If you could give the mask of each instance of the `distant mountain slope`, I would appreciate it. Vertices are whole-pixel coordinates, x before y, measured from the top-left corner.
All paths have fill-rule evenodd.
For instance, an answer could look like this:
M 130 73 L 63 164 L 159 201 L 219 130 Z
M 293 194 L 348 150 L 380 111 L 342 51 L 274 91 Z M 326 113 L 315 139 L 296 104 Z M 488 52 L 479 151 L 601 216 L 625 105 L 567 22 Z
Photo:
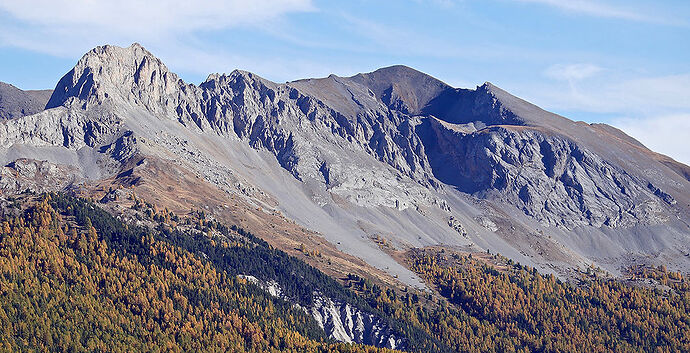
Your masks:
M 0 82 L 0 120 L 5 120 L 38 113 L 44 109 L 52 93 L 52 90 L 32 90 L 24 91 L 4 82 Z
M 333 76 L 278 84 L 244 71 L 211 75 L 199 86 L 184 82 L 146 49 L 137 44 L 124 48 L 103 45 L 87 53 L 59 82 L 44 112 L 0 124 L 0 156 L 5 166 L 0 184 L 7 192 L 21 190 L 23 186 L 60 188 L 109 181 L 147 190 L 152 199 L 172 192 L 158 180 L 173 182 L 181 175 L 194 175 L 202 183 L 217 188 L 218 212 L 225 214 L 224 205 L 243 202 L 248 213 L 231 215 L 244 222 L 279 215 L 319 234 L 339 250 L 357 257 L 409 285 L 424 287 L 419 277 L 397 261 L 393 252 L 435 245 L 478 251 L 500 252 L 513 260 L 567 277 L 594 264 L 619 277 L 632 263 L 663 264 L 674 270 L 690 271 L 690 186 L 686 166 L 653 152 L 614 128 L 575 122 L 546 111 L 487 82 L 475 89 L 457 89 L 415 70 L 400 65 L 350 77 Z M 158 160 L 175 166 L 165 176 L 152 169 Z M 265 225 L 256 231 L 269 234 Z

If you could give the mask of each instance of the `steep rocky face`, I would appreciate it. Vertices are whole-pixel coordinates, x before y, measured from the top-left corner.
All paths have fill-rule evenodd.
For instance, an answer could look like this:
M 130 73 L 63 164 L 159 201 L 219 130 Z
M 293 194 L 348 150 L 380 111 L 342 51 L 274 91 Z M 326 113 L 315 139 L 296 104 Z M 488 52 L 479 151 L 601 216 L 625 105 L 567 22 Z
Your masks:
M 566 137 L 529 128 L 493 127 L 472 132 L 462 131 L 432 118 L 419 127 L 426 137 L 425 143 L 432 167 L 437 177 L 444 183 L 456 186 L 459 190 L 486 198 L 498 198 L 517 207 L 544 224 L 570 228 L 580 225 L 618 227 L 646 223 L 656 224 L 667 220 L 671 203 L 662 196 L 661 192 L 645 187 L 646 180 L 639 178 L 610 163 Z
M 365 113 L 356 117 L 346 116 L 315 98 L 305 94 L 289 85 L 278 85 L 247 72 L 235 71 L 229 75 L 212 75 L 198 87 L 184 84 L 157 59 L 136 43 L 131 48 L 99 47 L 86 54 L 78 63 L 59 83 L 48 104 L 49 108 L 58 107 L 77 108 L 88 111 L 105 106 L 118 107 L 122 102 L 141 107 L 163 119 L 174 117 L 179 122 L 189 128 L 247 140 L 252 147 L 266 149 L 274 153 L 283 167 L 301 180 L 303 175 L 318 177 L 320 173 L 314 173 L 314 166 L 328 165 L 325 155 L 330 146 L 314 146 L 319 142 L 337 144 L 350 149 L 364 150 L 410 174 L 418 166 L 407 163 L 402 156 L 404 152 L 399 149 L 393 139 L 405 139 L 396 132 L 404 118 L 392 115 L 383 105 L 368 97 L 372 104 Z M 308 123 L 318 136 L 306 136 L 301 126 Z M 105 121 L 109 126 L 122 121 L 122 114 L 118 114 L 119 121 Z M 88 140 L 81 132 L 73 140 Z M 349 146 L 343 146 L 343 138 L 348 139 Z
M 526 125 L 525 119 L 519 116 L 505 106 L 502 100 L 495 93 L 498 89 L 488 82 L 476 88 L 476 90 L 460 89 L 447 89 L 429 101 L 422 111 L 422 115 L 431 115 L 449 123 L 460 124 L 472 124 L 478 129 L 492 125 Z
M 283 290 L 276 281 L 265 282 L 251 275 L 240 275 L 240 277 L 257 285 L 273 296 L 283 299 L 302 309 L 313 316 L 318 324 L 330 338 L 340 342 L 363 344 L 394 349 L 404 349 L 406 345 L 406 339 L 395 333 L 388 323 L 375 315 L 350 304 L 327 297 L 315 292 L 313 296 L 312 305 L 303 308 L 296 300 L 285 295 Z
M 60 80 L 47 104 L 46 109 L 77 104 L 83 109 L 101 105 L 110 100 L 122 99 L 130 104 L 143 105 L 146 109 L 161 113 L 161 107 L 175 104 L 166 100 L 177 95 L 184 85 L 176 74 L 170 72 L 164 64 L 141 46 L 136 43 L 127 48 L 108 46 L 97 47 L 82 57 L 73 69 Z
M 418 71 L 398 66 L 350 77 L 334 76 L 277 84 L 247 72 L 237 70 L 227 75 L 212 75 L 198 86 L 183 82 L 153 55 L 137 44 L 127 48 L 104 46 L 88 52 L 58 84 L 44 112 L 0 124 L 0 152 L 6 163 L 28 155 L 75 166 L 85 179 L 99 179 L 121 172 L 118 168 L 149 155 L 173 161 L 231 194 L 237 194 L 254 204 L 275 207 L 305 226 L 321 232 L 329 241 L 383 269 L 393 271 L 410 284 L 419 282 L 369 239 L 387 237 L 395 247 L 443 245 L 497 250 L 527 264 L 551 269 L 597 262 L 615 274 L 624 259 L 660 254 L 674 259 L 688 239 L 689 201 L 687 167 L 654 153 L 614 128 L 575 122 L 542 110 L 488 83 L 474 89 L 456 89 Z M 624 240 L 647 232 L 654 235 L 639 242 Z M 676 268 L 690 268 L 689 262 L 675 259 Z M 551 238 L 533 236 L 545 233 L 541 227 L 550 227 Z M 587 246 L 573 246 L 573 239 L 582 239 Z
M 44 110 L 47 102 L 52 93 L 52 90 L 32 90 L 24 91 L 4 82 L 0 82 L 0 120 L 6 120 L 34 114 Z
M 317 322 L 328 334 L 332 338 L 342 342 L 355 343 L 359 343 L 393 349 L 405 349 L 405 339 L 396 335 L 388 324 L 373 314 L 365 312 L 349 304 L 322 297 L 317 297 L 312 308 L 310 308 L 310 312 Z

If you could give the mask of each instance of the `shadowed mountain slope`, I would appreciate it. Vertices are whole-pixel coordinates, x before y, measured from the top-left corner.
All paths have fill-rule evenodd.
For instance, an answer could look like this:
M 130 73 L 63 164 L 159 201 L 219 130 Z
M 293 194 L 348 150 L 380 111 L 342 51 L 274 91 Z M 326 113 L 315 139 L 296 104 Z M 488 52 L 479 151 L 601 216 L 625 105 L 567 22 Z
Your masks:
M 5 120 L 38 113 L 44 109 L 48 100 L 52 93 L 52 90 L 29 90 L 25 91 L 3 82 L 0 82 L 0 119 Z

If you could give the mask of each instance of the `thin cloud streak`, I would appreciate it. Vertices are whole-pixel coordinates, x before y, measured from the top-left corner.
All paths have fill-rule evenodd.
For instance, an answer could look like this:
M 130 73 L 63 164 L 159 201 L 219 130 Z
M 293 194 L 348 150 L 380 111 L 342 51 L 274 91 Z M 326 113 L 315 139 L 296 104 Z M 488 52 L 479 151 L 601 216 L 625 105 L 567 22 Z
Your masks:
M 556 64 L 549 67 L 545 70 L 544 74 L 548 77 L 559 80 L 571 81 L 577 81 L 585 79 L 595 75 L 602 71 L 604 69 L 594 64 L 582 63 L 576 64 Z
M 654 15 L 640 9 L 633 9 L 620 6 L 610 5 L 601 1 L 583 0 L 511 0 L 517 2 L 538 4 L 552 7 L 566 12 L 587 15 L 597 17 L 618 19 L 656 24 L 678 26 L 689 26 L 687 21 L 659 15 Z
M 197 33 L 221 30 L 236 27 L 257 27 L 291 13 L 317 11 L 310 0 L 271 0 L 252 2 L 240 0 L 210 0 L 197 3 L 183 0 L 152 0 L 144 2 L 133 0 L 110 1 L 70 0 L 26 0 L 0 2 L 0 45 L 17 47 L 57 56 L 67 57 L 105 43 L 127 45 L 133 42 L 164 44 L 182 41 Z
M 690 148 L 688 148 L 688 141 L 690 141 L 690 114 L 678 114 L 674 115 L 655 116 L 643 119 L 625 118 L 616 118 L 609 122 L 619 128 L 642 143 L 653 151 L 668 155 L 680 162 L 690 166 Z
M 593 69 L 588 72 L 579 73 L 575 72 L 569 73 L 561 72 L 559 78 L 549 83 L 539 84 L 523 89 L 527 96 L 535 102 L 539 102 L 549 109 L 555 110 L 576 111 L 598 113 L 611 113 L 626 114 L 634 116 L 648 116 L 661 113 L 667 114 L 690 111 L 690 91 L 686 88 L 690 86 L 690 73 L 674 75 L 643 77 L 613 78 L 609 75 L 596 75 L 591 73 L 595 71 L 601 73 L 606 71 Z M 579 79 L 573 79 L 576 75 Z M 562 86 L 567 83 L 567 87 Z
M 98 45 L 109 44 L 127 46 L 134 42 L 139 42 L 158 55 L 168 58 L 167 62 L 178 70 L 200 75 L 212 70 L 222 70 L 263 68 L 264 74 L 280 78 L 289 75 L 284 71 L 291 69 L 299 73 L 313 64 L 299 60 L 288 62 L 249 54 L 227 53 L 202 45 L 200 39 L 209 32 L 221 32 L 228 29 L 243 28 L 259 31 L 279 23 L 281 18 L 289 14 L 317 11 L 311 0 L 273 0 L 250 2 L 239 0 L 210 0 L 197 3 L 183 0 L 154 0 L 142 2 L 136 0 L 110 1 L 66 0 L 27 0 L 0 2 L 0 46 L 16 47 L 59 57 L 71 58 L 76 54 L 83 53 Z M 213 65 L 205 68 L 201 63 Z
M 485 60 L 500 60 L 509 57 L 514 60 L 521 60 L 525 61 L 534 60 L 540 61 L 545 60 L 551 60 L 565 56 L 580 55 L 578 51 L 551 50 L 531 48 L 509 44 L 498 43 L 465 44 L 461 39 L 452 41 L 424 34 L 407 27 L 386 24 L 365 19 L 346 13 L 340 13 L 341 26 L 364 40 L 358 47 L 349 49 L 356 52 L 367 53 L 388 53 L 393 52 L 398 56 L 414 56 L 441 59 L 465 59 L 474 61 Z
M 314 11 L 311 0 L 269 0 L 248 2 L 241 0 L 209 0 L 198 2 L 179 0 L 149 0 L 144 2 L 135 0 L 107 1 L 73 0 L 25 0 L 23 1 L 7 1 L 0 3 L 0 9 L 17 19 L 36 26 L 51 28 L 63 28 L 78 27 L 94 28 L 113 34 L 143 37 L 154 37 L 165 36 L 175 33 L 187 33 L 198 30 L 219 29 L 240 25 L 254 24 L 292 12 Z

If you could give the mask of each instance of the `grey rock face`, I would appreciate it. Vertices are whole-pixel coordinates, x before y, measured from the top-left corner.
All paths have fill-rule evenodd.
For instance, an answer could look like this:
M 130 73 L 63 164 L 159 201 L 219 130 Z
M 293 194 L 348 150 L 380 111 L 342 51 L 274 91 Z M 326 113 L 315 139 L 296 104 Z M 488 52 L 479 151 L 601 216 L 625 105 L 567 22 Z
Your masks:
M 393 349 L 404 349 L 406 345 L 406 338 L 397 336 L 388 325 L 379 318 L 372 314 L 363 311 L 346 303 L 335 301 L 329 298 L 317 297 L 312 308 L 310 308 L 310 312 L 317 322 L 326 332 L 330 337 L 341 342 L 354 343 L 358 343 Z
M 326 297 L 318 293 L 313 293 L 313 304 L 309 307 L 302 307 L 291 298 L 287 297 L 278 283 L 274 281 L 264 282 L 251 275 L 238 276 L 257 285 L 273 296 L 286 300 L 301 308 L 313 317 L 329 338 L 342 342 L 363 344 L 394 349 L 405 349 L 407 340 L 394 333 L 391 327 L 377 316 L 346 303 Z
M 543 110 L 488 83 L 474 89 L 456 89 L 411 68 L 397 66 L 351 77 L 334 76 L 278 84 L 241 70 L 225 75 L 212 74 L 198 86 L 183 82 L 142 46 L 135 44 L 128 48 L 105 46 L 89 51 L 58 84 L 44 112 L 0 124 L 0 153 L 6 163 L 28 155 L 75 166 L 84 178 L 101 178 L 112 174 L 138 156 L 152 155 L 174 161 L 226 191 L 237 194 L 257 204 L 272 203 L 304 226 L 317 230 L 337 246 L 401 277 L 406 283 L 419 284 L 419 280 L 370 242 L 368 234 L 383 234 L 401 247 L 445 244 L 497 250 L 524 263 L 545 268 L 586 265 L 594 261 L 615 272 L 625 258 L 654 254 L 688 270 L 690 264 L 676 258 L 690 238 L 688 228 L 690 209 L 690 168 L 649 150 L 615 128 L 572 121 Z M 550 238 L 537 238 L 543 227 L 550 227 Z
M 59 107 L 55 109 L 47 110 L 37 114 L 18 119 L 10 120 L 0 126 L 0 145 L 7 147 L 17 144 L 22 144 L 34 146 L 61 146 L 75 151 L 84 146 L 94 147 L 109 140 L 118 129 L 120 123 L 113 113 L 103 109 L 95 109 L 87 111 Z
M 645 181 L 608 162 L 564 136 L 544 133 L 535 129 L 493 127 L 470 133 L 459 132 L 435 119 L 429 119 L 425 133 L 429 135 L 426 145 L 432 168 L 439 179 L 447 184 L 456 186 L 459 190 L 483 197 L 498 198 L 521 209 L 528 215 L 545 224 L 571 228 L 579 225 L 606 226 L 631 226 L 641 222 L 657 224 L 666 220 L 667 211 L 652 192 L 661 197 L 662 193 L 650 187 L 652 194 L 644 186 Z
M 37 113 L 44 109 L 48 100 L 52 93 L 52 90 L 32 90 L 24 91 L 4 82 L 0 82 L 0 120 L 7 120 Z
M 74 167 L 63 165 L 58 165 L 45 161 L 40 161 L 22 158 L 15 161 L 0 169 L 0 190 L 6 194 L 12 194 L 21 193 L 27 191 L 39 192 L 46 191 L 56 191 L 61 190 L 79 181 L 78 172 Z
M 677 203 L 675 199 L 669 194 L 656 187 L 651 183 L 648 183 L 648 189 L 654 193 L 654 195 L 658 197 L 670 205 L 674 205 Z
M 184 85 L 176 75 L 169 72 L 163 63 L 138 44 L 134 44 L 127 48 L 108 46 L 97 47 L 82 57 L 74 68 L 59 81 L 45 109 L 76 105 L 84 109 L 94 106 L 99 106 L 108 101 L 116 101 L 123 100 L 131 104 L 141 105 L 155 112 L 160 112 L 161 107 L 174 103 L 166 100 L 177 95 Z

